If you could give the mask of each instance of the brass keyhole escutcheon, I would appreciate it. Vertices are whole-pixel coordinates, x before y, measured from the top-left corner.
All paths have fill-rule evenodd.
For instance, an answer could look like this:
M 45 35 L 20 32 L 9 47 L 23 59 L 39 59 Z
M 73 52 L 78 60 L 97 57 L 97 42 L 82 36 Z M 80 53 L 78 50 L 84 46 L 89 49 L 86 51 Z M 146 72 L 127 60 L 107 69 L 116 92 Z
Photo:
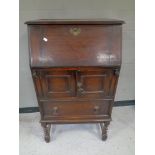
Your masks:
M 75 36 L 79 35 L 81 33 L 81 29 L 79 28 L 73 27 L 75 28 L 71 28 L 70 31 L 70 33 Z

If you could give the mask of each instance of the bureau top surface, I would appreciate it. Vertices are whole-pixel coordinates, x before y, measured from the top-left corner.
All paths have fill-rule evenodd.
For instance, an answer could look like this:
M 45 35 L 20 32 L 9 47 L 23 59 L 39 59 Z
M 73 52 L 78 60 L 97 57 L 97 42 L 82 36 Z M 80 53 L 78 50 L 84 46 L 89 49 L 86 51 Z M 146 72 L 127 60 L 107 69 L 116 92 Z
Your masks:
M 25 22 L 25 24 L 32 25 L 39 25 L 54 24 L 98 24 L 113 25 L 120 25 L 125 23 L 125 22 L 121 20 L 111 19 L 40 19 L 36 20 L 33 20 Z

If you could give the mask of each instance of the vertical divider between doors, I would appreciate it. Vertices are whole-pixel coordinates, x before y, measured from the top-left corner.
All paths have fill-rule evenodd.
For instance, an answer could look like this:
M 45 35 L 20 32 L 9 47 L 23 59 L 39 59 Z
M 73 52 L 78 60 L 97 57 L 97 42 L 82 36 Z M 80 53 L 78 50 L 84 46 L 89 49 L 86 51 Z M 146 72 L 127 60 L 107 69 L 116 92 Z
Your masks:
M 78 94 L 77 85 L 78 79 L 78 75 L 77 70 L 74 71 L 75 75 L 75 95 L 77 98 Z

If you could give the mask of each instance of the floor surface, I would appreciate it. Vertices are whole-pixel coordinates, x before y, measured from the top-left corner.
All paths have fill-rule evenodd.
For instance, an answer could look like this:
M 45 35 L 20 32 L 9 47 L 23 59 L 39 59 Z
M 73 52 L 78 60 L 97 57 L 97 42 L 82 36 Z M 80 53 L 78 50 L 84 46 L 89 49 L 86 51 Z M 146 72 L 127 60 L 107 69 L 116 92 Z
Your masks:
M 41 126 L 39 122 L 40 116 L 38 112 L 36 113 L 20 114 L 20 131 L 19 135 L 20 139 L 19 154 L 22 155 L 134 155 L 135 147 L 135 117 L 134 106 L 124 106 L 120 107 L 113 107 L 112 119 L 113 119 L 109 127 L 108 134 L 108 138 L 105 142 L 101 140 L 101 132 L 98 124 L 81 124 L 59 125 L 53 125 L 51 129 L 51 143 L 45 143 L 43 136 L 43 131 Z

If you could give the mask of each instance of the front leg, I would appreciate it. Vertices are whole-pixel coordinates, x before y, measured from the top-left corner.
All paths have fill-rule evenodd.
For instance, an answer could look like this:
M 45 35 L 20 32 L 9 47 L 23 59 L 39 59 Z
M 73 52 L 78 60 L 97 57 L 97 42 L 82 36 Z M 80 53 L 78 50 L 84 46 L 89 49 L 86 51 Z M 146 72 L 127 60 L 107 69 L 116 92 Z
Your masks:
M 50 142 L 50 132 L 51 124 L 43 123 L 40 124 L 42 125 L 44 132 L 44 138 L 47 143 Z
M 104 121 L 104 126 L 101 122 L 100 124 L 102 132 L 102 140 L 104 140 L 104 142 L 107 138 L 107 133 L 108 127 L 110 123 L 110 121 L 106 121 L 105 123 Z

